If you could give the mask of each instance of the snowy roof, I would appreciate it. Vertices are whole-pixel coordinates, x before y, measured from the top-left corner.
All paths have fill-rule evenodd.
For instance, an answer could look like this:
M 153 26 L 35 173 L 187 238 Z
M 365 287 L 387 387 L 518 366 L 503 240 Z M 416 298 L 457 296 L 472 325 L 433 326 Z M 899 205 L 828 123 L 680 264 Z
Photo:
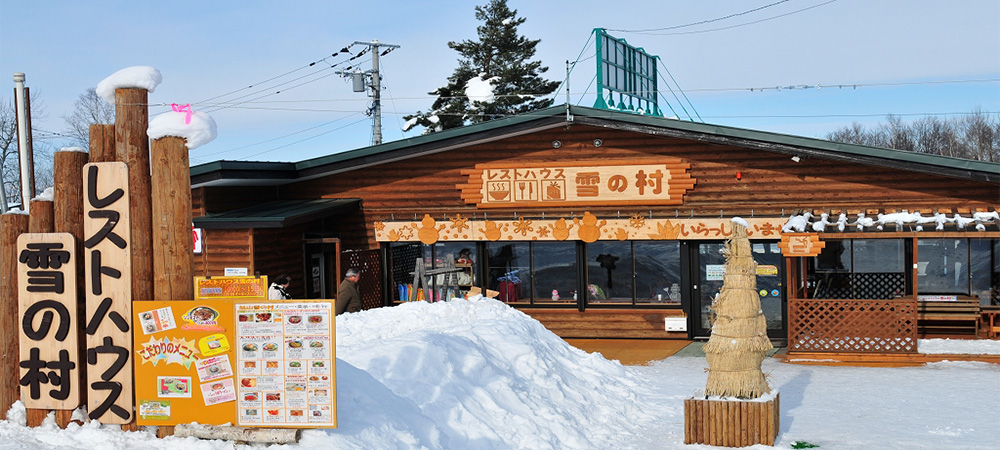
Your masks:
M 786 154 L 792 156 L 844 161 L 985 182 L 1000 183 L 1000 163 L 994 163 L 834 142 L 819 139 L 628 113 L 577 106 L 561 105 L 504 118 L 368 147 L 346 151 L 294 163 L 296 179 L 270 180 L 277 184 L 301 181 L 369 166 L 503 139 L 514 136 L 565 126 L 570 123 L 669 137 L 673 137 Z M 260 173 L 260 162 L 217 161 L 192 167 L 192 183 L 195 187 L 228 182 L 256 184 L 268 178 L 266 173 Z M 233 171 L 249 171 L 246 175 L 238 175 Z M 253 175 L 254 180 L 245 180 L 247 175 Z M 232 174 L 232 179 L 221 180 Z M 226 175 L 221 174 L 225 164 Z
M 1000 214 L 997 210 L 986 212 L 975 212 L 966 216 L 956 213 L 950 217 L 943 213 L 936 212 L 932 215 L 924 216 L 919 211 L 911 213 L 903 209 L 902 212 L 879 214 L 872 218 L 863 212 L 855 214 L 854 220 L 850 220 L 847 213 L 841 213 L 835 219 L 825 212 L 816 217 L 809 212 L 791 216 L 782 228 L 782 233 L 809 232 L 843 232 L 850 228 L 855 228 L 858 232 L 875 230 L 883 231 L 887 225 L 894 226 L 894 231 L 904 231 L 907 227 L 913 231 L 924 231 L 924 225 L 932 225 L 935 231 L 945 231 L 947 226 L 959 230 L 964 230 L 971 224 L 978 231 L 987 231 L 988 227 L 1000 228 Z

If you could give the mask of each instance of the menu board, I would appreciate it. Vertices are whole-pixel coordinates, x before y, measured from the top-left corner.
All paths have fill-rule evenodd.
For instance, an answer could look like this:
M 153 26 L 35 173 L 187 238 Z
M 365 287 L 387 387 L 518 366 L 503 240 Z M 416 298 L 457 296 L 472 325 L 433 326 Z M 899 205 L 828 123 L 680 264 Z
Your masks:
M 136 416 L 138 425 L 173 425 L 192 422 L 207 424 L 237 423 L 242 426 L 336 428 L 335 335 L 335 316 L 332 300 L 278 301 L 235 299 L 202 299 L 191 301 L 139 301 L 133 303 L 134 323 L 141 332 L 134 332 Z
M 276 302 L 272 303 L 241 303 L 236 305 L 238 348 L 237 352 L 239 413 L 238 424 L 242 426 L 335 426 L 334 389 L 335 361 L 333 336 L 334 312 L 332 303 L 294 302 Z

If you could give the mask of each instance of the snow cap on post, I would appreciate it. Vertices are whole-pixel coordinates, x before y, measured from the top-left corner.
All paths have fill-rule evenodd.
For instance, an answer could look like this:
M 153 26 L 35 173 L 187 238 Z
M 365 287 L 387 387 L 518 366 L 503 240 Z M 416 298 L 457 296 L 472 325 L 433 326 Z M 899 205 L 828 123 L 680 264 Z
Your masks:
M 186 146 L 190 150 L 212 141 L 217 137 L 217 128 L 214 119 L 206 113 L 192 111 L 189 104 L 184 105 L 172 104 L 172 111 L 158 115 L 150 120 L 147 134 L 152 141 L 164 137 L 173 136 L 186 139 Z
M 741 225 L 746 228 L 750 228 L 748 222 L 740 217 L 732 217 L 731 221 L 734 223 Z
M 121 88 L 140 88 L 152 93 L 162 80 L 162 75 L 158 70 L 150 66 L 132 66 L 120 70 L 98 83 L 95 92 L 111 105 L 115 104 L 115 90 Z

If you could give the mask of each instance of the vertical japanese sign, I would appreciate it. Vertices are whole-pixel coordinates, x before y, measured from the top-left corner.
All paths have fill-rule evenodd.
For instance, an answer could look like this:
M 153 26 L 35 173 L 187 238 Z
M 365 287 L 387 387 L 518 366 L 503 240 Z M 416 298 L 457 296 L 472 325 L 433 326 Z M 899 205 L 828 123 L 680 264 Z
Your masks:
M 34 233 L 20 235 L 18 239 L 18 269 L 20 340 L 19 382 L 21 386 L 21 398 L 27 408 L 50 409 L 75 409 L 80 404 L 80 365 L 78 348 L 77 287 L 75 240 L 70 233 Z
M 133 415 L 133 396 L 131 350 L 132 340 L 131 319 L 131 272 L 128 173 L 126 164 L 119 162 L 89 163 L 84 166 L 84 215 L 86 300 L 87 372 L 89 417 L 104 423 L 129 423 Z

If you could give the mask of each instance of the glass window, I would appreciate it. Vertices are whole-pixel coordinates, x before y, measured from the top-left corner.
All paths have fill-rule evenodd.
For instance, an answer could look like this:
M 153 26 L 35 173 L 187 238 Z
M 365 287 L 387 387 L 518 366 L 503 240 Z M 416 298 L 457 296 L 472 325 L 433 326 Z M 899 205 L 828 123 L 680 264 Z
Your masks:
M 907 270 L 907 262 L 911 255 L 907 250 L 911 241 L 903 239 L 851 239 L 823 241 L 827 244 L 819 255 L 810 261 L 807 277 L 810 298 L 827 299 L 889 299 L 905 296 L 911 288 L 908 281 L 911 271 Z
M 970 281 L 971 295 L 979 299 L 981 305 L 990 305 L 991 301 L 991 290 L 992 270 L 993 262 L 991 256 L 993 245 L 995 241 L 990 239 L 969 239 Z
M 488 288 L 499 292 L 497 299 L 506 302 L 530 302 L 531 264 L 530 244 L 526 242 L 502 243 L 489 242 L 486 247 L 489 256 L 488 267 Z
M 853 262 L 853 273 L 896 273 L 905 272 L 904 240 L 899 239 L 854 239 L 852 256 Z
M 589 293 L 588 301 L 592 303 L 620 302 L 631 303 L 633 299 L 633 266 L 631 242 L 607 241 L 587 244 Z
M 531 274 L 534 302 L 553 302 L 564 303 L 573 301 L 573 295 L 579 285 L 579 270 L 577 260 L 577 250 L 575 242 L 533 242 L 532 247 L 532 270 Z
M 918 294 L 969 294 L 969 252 L 967 239 L 921 239 L 918 242 Z
M 636 303 L 658 303 L 681 304 L 680 251 L 680 244 L 676 241 L 656 241 L 652 242 L 634 242 Z

